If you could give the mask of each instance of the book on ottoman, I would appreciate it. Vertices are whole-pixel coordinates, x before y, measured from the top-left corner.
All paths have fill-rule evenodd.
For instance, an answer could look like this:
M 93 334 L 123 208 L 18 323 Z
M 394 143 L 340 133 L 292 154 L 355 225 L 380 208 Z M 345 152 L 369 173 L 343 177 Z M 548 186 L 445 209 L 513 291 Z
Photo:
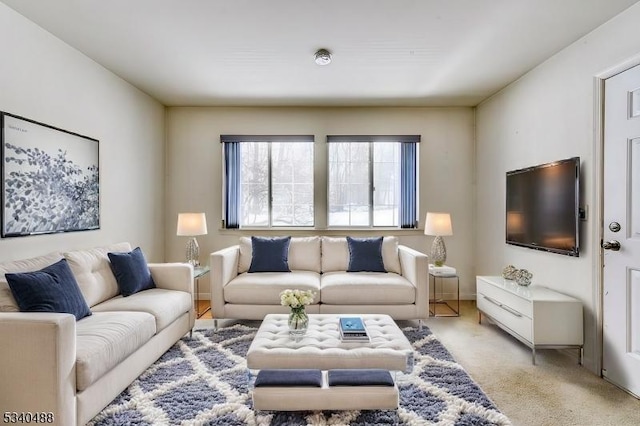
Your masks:
M 343 341 L 356 341 L 360 342 L 363 341 L 367 342 L 370 340 L 366 329 L 363 321 L 361 317 L 340 317 L 339 322 L 340 336 Z

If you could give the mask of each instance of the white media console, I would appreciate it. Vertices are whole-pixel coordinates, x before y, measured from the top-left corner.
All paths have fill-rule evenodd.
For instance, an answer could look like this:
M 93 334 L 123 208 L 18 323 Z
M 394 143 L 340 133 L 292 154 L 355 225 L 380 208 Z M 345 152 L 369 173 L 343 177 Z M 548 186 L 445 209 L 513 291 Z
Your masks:
M 476 276 L 477 306 L 479 313 L 479 323 L 485 315 L 501 328 L 532 349 L 532 361 L 534 365 L 536 349 L 546 349 L 575 348 L 580 350 L 580 361 L 582 357 L 583 335 L 583 315 L 581 301 L 539 285 L 521 286 L 515 282 L 498 276 Z

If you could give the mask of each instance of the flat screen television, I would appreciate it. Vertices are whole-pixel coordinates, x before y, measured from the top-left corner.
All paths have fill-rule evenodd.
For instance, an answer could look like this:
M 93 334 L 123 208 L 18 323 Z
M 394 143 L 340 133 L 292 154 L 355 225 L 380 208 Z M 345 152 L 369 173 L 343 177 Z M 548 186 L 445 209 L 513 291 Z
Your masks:
M 572 256 L 579 256 L 579 222 L 580 218 L 579 195 L 580 157 L 566 159 L 517 170 L 506 172 L 506 243 L 529 248 Z

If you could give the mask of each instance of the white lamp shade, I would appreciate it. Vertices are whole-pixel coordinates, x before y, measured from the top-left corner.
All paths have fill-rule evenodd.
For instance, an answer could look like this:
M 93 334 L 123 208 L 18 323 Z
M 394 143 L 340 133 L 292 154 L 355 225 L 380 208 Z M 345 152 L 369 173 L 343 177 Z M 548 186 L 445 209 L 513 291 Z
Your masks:
M 207 235 L 207 226 L 205 213 L 179 213 L 177 225 L 177 236 L 188 236 Z
M 453 235 L 451 218 L 449 213 L 441 213 L 427 212 L 425 221 L 425 225 L 424 234 L 432 236 L 448 236 Z

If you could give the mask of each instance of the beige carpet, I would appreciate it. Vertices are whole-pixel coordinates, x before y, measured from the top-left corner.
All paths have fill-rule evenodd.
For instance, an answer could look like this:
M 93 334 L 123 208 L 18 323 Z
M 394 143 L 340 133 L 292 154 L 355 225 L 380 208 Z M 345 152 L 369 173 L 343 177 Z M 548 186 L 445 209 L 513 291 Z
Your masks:
M 505 415 L 510 418 L 515 426 L 640 426 L 640 401 L 624 392 L 577 364 L 577 351 L 566 352 L 555 350 L 537 351 L 536 365 L 531 365 L 531 350 L 488 321 L 478 324 L 475 302 L 463 301 L 461 305 L 461 317 L 438 317 L 427 320 L 426 324 Z M 213 320 L 198 320 L 195 327 L 213 327 Z
M 567 426 L 610 425 L 614 426 L 640 425 L 640 401 L 624 392 L 577 364 L 577 351 L 566 352 L 555 350 L 537 351 L 535 367 L 531 362 L 531 350 L 494 325 L 483 319 L 482 325 L 478 325 L 477 314 L 473 301 L 464 301 L 461 306 L 462 316 L 458 318 L 437 317 L 429 319 L 426 323 L 459 362 L 505 415 L 517 426 Z

